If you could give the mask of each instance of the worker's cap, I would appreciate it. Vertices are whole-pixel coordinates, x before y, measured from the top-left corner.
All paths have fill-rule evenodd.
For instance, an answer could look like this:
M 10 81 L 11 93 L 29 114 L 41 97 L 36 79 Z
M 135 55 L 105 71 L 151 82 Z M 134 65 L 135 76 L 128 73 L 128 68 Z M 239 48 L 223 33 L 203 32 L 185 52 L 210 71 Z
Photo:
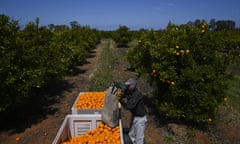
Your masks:
M 128 79 L 125 83 L 125 85 L 136 85 L 137 83 L 137 81 L 133 78 Z

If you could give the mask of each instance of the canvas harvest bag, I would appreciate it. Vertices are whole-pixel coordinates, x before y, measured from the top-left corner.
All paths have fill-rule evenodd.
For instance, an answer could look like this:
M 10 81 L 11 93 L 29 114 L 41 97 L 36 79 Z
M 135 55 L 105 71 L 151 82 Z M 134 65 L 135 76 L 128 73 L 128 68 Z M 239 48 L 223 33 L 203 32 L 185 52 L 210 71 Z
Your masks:
M 117 89 L 118 89 L 113 82 L 107 89 L 106 91 L 106 95 L 104 101 L 104 107 L 102 113 L 102 121 L 108 125 L 112 127 L 114 127 L 118 125 L 119 123 L 119 117 L 118 100 L 116 94 Z

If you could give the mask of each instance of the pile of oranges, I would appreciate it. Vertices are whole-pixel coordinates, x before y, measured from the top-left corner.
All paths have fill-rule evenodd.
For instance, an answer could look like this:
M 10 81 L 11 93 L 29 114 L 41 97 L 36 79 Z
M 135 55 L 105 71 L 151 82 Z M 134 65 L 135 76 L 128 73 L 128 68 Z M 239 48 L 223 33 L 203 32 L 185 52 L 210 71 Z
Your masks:
M 106 92 L 104 91 L 102 92 L 88 92 L 80 93 L 80 95 L 78 99 L 77 100 L 76 105 L 75 103 L 74 108 L 79 109 L 102 109 L 104 104 L 104 98 L 106 94 Z
M 121 144 L 120 137 L 120 128 L 121 127 L 117 126 L 113 128 L 103 123 L 99 123 L 97 129 L 93 130 L 89 130 L 86 135 L 82 135 L 75 137 L 74 137 L 69 140 L 65 142 L 62 143 L 65 144 Z

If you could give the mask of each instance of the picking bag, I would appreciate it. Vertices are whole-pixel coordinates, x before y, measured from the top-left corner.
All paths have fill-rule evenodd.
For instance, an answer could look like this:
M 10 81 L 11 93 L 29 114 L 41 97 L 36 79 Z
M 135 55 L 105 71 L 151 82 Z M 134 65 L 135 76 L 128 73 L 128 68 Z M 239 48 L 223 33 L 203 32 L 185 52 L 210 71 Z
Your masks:
M 102 121 L 111 127 L 114 127 L 118 125 L 119 124 L 120 112 L 118 106 L 118 100 L 116 94 L 117 89 L 118 89 L 116 85 L 113 83 L 107 88 L 106 93 L 106 95 L 104 101 L 104 105 L 102 113 Z

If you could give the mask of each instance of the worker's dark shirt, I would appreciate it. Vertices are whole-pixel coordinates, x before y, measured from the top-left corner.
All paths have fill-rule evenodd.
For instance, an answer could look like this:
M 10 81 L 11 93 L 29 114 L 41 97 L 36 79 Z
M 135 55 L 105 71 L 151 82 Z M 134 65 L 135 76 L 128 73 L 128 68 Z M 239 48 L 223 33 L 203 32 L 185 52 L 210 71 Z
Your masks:
M 136 88 L 132 91 L 128 90 L 125 94 L 123 98 L 120 99 L 120 103 L 121 103 L 123 107 L 129 110 L 130 110 L 134 117 L 135 116 L 139 116 L 141 117 L 146 115 L 146 109 L 145 111 L 143 96 L 140 91 L 139 92 L 137 88 Z M 127 98 L 127 102 L 126 102 L 122 99 L 125 97 Z

